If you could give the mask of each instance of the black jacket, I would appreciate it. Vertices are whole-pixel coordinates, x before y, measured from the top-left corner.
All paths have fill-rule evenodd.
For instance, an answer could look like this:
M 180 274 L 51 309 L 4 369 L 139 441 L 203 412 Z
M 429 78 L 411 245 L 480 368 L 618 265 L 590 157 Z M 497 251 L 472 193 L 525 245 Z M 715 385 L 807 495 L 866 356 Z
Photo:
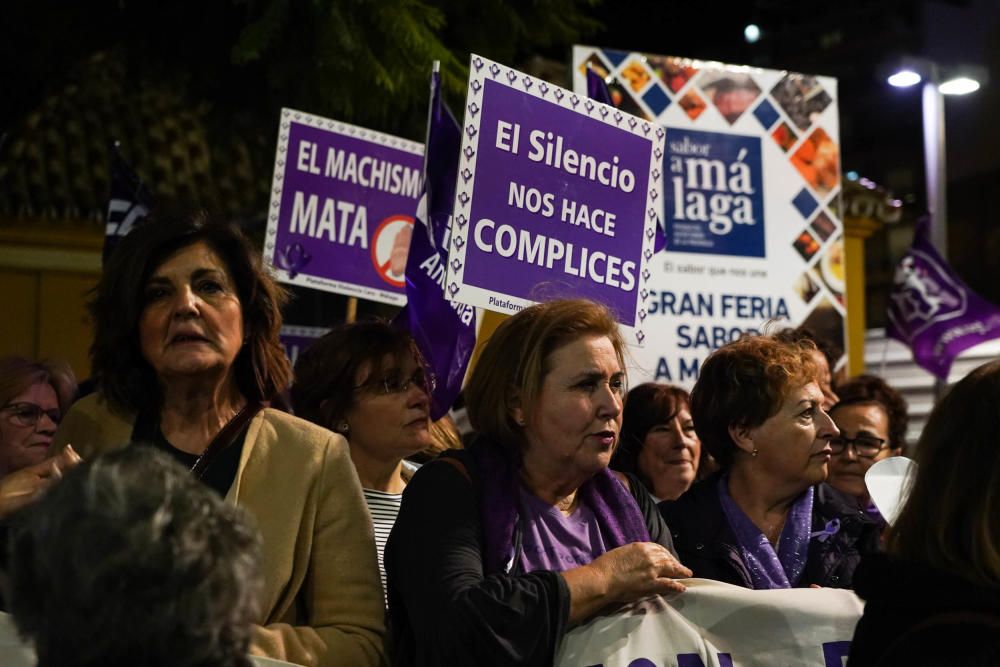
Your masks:
M 554 571 L 543 571 L 484 574 L 483 533 L 479 503 L 480 487 L 473 457 L 462 450 L 441 455 L 462 462 L 460 467 L 439 459 L 423 466 L 405 488 L 401 508 L 385 549 L 389 611 L 389 649 L 393 664 L 425 667 L 449 665 L 550 665 L 568 622 L 570 598 L 564 578 Z M 630 490 L 645 518 L 651 540 L 673 550 L 670 535 L 651 498 L 636 477 L 629 476 Z M 515 545 L 520 541 L 520 531 L 515 531 Z
M 681 563 L 691 569 L 694 577 L 716 580 L 752 589 L 752 580 L 740 554 L 736 538 L 727 520 L 718 497 L 717 486 L 721 473 L 717 473 L 693 486 L 677 500 L 663 502 L 658 506 L 671 530 Z M 854 571 L 862 555 L 879 550 L 879 525 L 859 509 L 855 500 L 825 484 L 816 486 L 813 508 L 812 532 L 820 531 L 834 518 L 840 519 L 840 530 L 826 541 L 810 540 L 806 567 L 797 586 L 806 588 L 811 584 L 835 588 L 850 588 Z
M 867 602 L 864 613 L 856 628 L 848 663 L 848 667 L 866 667 L 874 665 L 938 666 L 995 667 L 1000 664 L 1000 588 L 974 584 L 953 574 L 937 571 L 925 565 L 892 559 L 882 553 L 864 557 L 854 579 L 856 593 Z

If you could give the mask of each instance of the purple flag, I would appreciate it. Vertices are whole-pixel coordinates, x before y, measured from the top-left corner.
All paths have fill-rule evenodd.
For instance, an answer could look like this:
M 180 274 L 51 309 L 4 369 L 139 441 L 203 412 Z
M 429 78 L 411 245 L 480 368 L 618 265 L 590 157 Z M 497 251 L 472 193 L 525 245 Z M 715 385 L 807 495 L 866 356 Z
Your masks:
M 141 224 L 148 215 L 152 200 L 149 192 L 137 174 L 121 155 L 118 142 L 114 142 L 111 147 L 111 189 L 106 218 L 106 231 L 102 259 L 106 261 L 122 237 L 126 236 L 135 226 Z
M 887 335 L 910 346 L 916 363 L 940 379 L 946 381 L 953 361 L 962 351 L 989 340 L 1000 337 L 1000 308 L 988 302 L 970 290 L 928 240 L 929 219 L 923 218 L 917 225 L 912 246 L 897 265 L 893 278 L 894 285 L 889 302 Z
M 605 80 L 601 77 L 588 65 L 586 72 L 587 86 L 587 94 L 590 99 L 611 106 L 615 106 L 612 99 L 609 89 Z M 662 216 L 658 216 L 656 227 L 656 234 L 654 240 L 654 253 L 657 253 L 666 248 L 666 237 L 663 229 Z
M 428 130 L 424 159 L 424 191 L 417 208 L 405 271 L 405 287 L 407 304 L 395 320 L 396 325 L 410 331 L 437 382 L 432 395 L 431 418 L 437 420 L 446 414 L 459 394 L 476 341 L 476 316 L 474 307 L 445 300 L 444 293 L 452 209 L 454 199 L 461 139 L 460 128 L 441 98 L 439 72 L 432 72 Z
M 612 106 L 614 106 L 608 87 L 604 79 L 599 76 L 589 65 L 586 70 L 587 88 L 587 93 L 589 98 L 595 101 Z

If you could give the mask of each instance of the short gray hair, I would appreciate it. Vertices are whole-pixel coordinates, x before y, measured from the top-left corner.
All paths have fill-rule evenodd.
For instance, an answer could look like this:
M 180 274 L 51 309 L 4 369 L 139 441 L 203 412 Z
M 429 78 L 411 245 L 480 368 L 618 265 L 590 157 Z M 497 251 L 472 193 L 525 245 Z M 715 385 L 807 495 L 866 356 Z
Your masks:
M 42 498 L 11 519 L 9 606 L 20 633 L 35 643 L 39 666 L 148 665 L 244 667 L 251 664 L 247 655 L 259 590 L 260 539 L 243 510 L 229 504 L 163 453 L 148 446 L 132 445 L 74 468 Z

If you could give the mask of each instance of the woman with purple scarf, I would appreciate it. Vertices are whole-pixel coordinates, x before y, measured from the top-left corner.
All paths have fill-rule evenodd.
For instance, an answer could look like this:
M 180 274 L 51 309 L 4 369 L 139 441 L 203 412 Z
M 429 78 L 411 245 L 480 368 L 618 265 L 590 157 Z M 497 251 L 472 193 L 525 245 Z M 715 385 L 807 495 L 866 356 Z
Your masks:
M 859 510 L 854 499 L 825 484 L 832 452 L 829 440 L 839 437 L 839 430 L 822 407 L 824 401 L 811 341 L 783 342 L 760 336 L 749 336 L 723 346 L 706 359 L 691 395 L 691 411 L 698 437 L 720 465 L 721 471 L 697 484 L 677 500 L 659 505 L 670 527 L 681 558 L 697 577 L 718 580 L 753 589 L 768 589 L 815 586 L 849 588 L 861 555 L 878 549 L 879 525 Z
M 466 451 L 449 451 L 417 472 L 404 492 L 402 506 L 385 551 L 391 642 L 395 665 L 551 665 L 563 632 L 606 608 L 654 595 L 681 592 L 685 587 L 673 578 L 691 574 L 677 560 L 667 528 L 637 477 L 614 474 L 607 468 L 619 437 L 625 377 L 624 344 L 613 316 L 603 307 L 585 300 L 560 300 L 527 308 L 504 322 L 487 342 L 465 390 L 468 415 L 479 436 Z

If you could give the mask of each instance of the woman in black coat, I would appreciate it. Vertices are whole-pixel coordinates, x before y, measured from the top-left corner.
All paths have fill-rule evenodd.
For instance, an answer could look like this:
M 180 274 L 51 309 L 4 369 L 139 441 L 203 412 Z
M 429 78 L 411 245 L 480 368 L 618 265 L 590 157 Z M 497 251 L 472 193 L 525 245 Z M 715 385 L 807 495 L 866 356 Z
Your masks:
M 878 525 L 858 510 L 855 502 L 825 484 L 831 453 L 829 441 L 840 433 L 822 407 L 824 401 L 811 341 L 787 343 L 760 336 L 744 337 L 717 350 L 704 363 L 691 397 L 691 411 L 698 437 L 720 465 L 721 471 L 697 484 L 676 501 L 659 505 L 672 533 L 680 558 L 699 578 L 709 578 L 757 590 L 814 586 L 848 588 L 861 553 L 878 549 Z

